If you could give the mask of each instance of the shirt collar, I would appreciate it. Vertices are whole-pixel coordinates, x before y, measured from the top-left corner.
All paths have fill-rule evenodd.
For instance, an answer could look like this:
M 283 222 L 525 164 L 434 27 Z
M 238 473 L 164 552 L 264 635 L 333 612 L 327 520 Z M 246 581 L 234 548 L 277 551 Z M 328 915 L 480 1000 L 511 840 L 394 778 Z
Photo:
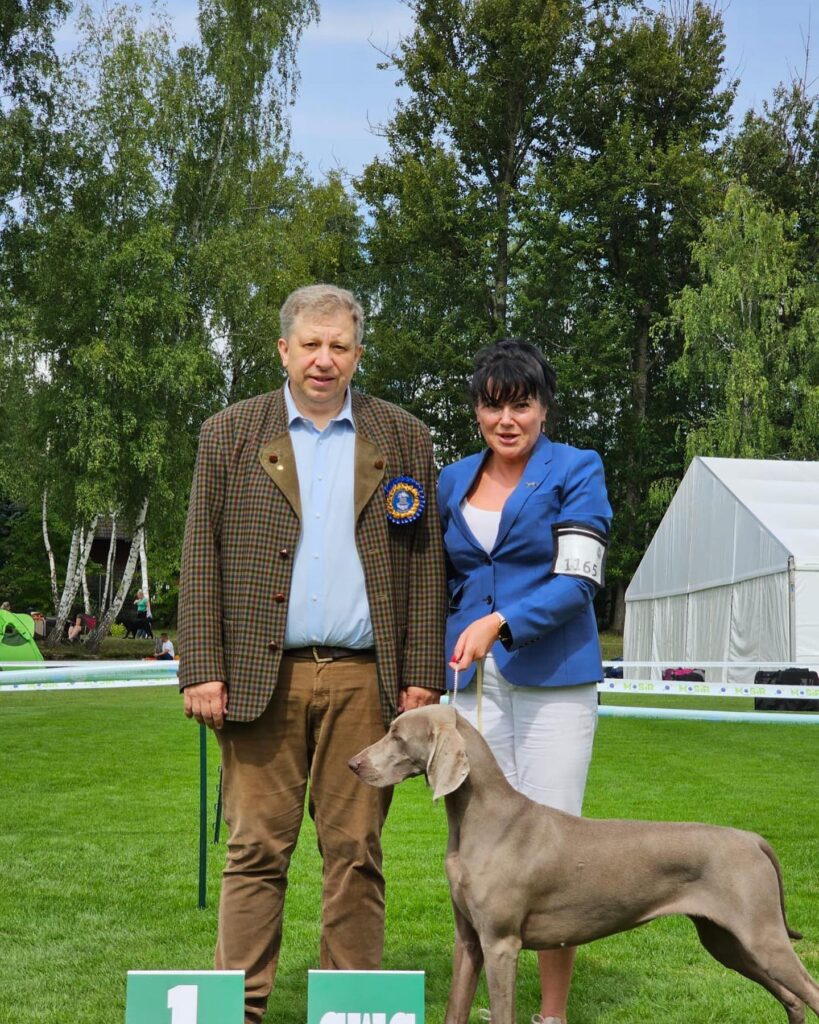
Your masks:
M 315 426 L 310 419 L 299 412 L 293 399 L 288 380 L 284 387 L 284 395 L 288 419 L 288 428 L 292 428 L 294 424 L 303 423 Z M 352 413 L 351 389 L 347 387 L 344 402 L 339 413 L 328 422 L 327 427 L 331 426 L 332 424 L 346 422 L 355 430 L 355 424 Z

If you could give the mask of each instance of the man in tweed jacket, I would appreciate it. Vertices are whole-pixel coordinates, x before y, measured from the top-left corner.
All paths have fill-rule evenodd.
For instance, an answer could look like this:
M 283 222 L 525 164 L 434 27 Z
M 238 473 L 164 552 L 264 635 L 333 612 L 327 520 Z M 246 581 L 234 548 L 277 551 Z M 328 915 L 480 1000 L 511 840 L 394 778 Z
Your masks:
M 392 793 L 361 785 L 345 765 L 349 757 L 382 735 L 396 713 L 437 700 L 443 687 L 443 626 L 446 608 L 444 567 L 436 504 L 435 473 L 430 435 L 422 423 L 391 404 L 355 392 L 348 386 L 362 352 L 363 314 L 352 293 L 319 284 L 293 293 L 282 308 L 281 358 L 289 378 L 285 388 L 232 405 L 203 424 L 183 550 L 180 610 L 180 681 L 187 715 L 216 729 L 222 754 L 225 818 L 231 832 L 221 894 L 216 968 L 246 970 L 246 1024 L 261 1022 L 275 976 L 288 867 L 301 822 L 307 785 L 324 865 L 320 962 L 323 969 L 378 969 L 383 947 L 384 897 L 380 835 Z M 403 478 L 400 503 L 390 507 L 385 493 Z

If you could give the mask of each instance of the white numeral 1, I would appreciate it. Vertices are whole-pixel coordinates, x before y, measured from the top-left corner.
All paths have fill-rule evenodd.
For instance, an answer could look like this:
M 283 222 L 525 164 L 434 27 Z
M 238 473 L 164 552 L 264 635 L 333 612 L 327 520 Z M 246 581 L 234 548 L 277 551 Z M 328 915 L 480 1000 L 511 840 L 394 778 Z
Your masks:
M 178 985 L 168 991 L 167 1007 L 171 1010 L 171 1024 L 196 1024 L 197 1020 L 198 998 L 198 985 Z

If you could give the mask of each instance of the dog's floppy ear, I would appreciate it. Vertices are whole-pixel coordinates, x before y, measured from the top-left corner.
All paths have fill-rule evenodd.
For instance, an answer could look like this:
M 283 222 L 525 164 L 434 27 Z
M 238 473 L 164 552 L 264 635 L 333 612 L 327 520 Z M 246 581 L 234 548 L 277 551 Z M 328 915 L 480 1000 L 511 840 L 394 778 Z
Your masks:
M 432 732 L 432 738 L 426 772 L 429 783 L 432 787 L 434 800 L 453 792 L 463 783 L 469 772 L 469 764 L 463 739 L 457 729 L 455 709 L 447 709 L 448 713 L 436 717 Z

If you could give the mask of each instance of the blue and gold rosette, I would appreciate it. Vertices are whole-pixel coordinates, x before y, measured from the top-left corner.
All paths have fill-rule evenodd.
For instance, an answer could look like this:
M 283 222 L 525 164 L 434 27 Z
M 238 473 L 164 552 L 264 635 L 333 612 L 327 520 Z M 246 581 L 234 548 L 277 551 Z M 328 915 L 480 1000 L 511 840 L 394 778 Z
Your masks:
M 390 522 L 396 525 L 406 525 L 415 521 L 422 515 L 426 502 L 424 490 L 420 482 L 409 476 L 401 476 L 390 479 L 384 486 L 386 502 L 387 517 Z

